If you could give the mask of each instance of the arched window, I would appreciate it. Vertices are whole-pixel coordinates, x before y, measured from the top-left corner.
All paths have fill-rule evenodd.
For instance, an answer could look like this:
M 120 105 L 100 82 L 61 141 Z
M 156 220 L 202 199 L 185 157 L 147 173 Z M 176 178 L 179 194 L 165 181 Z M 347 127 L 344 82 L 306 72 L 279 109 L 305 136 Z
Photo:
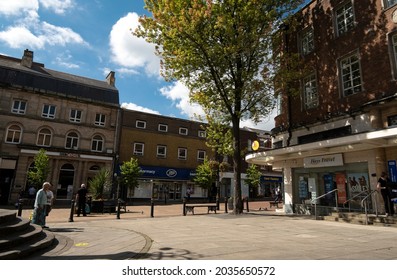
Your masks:
M 52 132 L 48 128 L 44 128 L 40 130 L 39 129 L 37 140 L 37 145 L 40 146 L 47 146 L 47 147 L 51 145 L 52 136 Z
M 94 151 L 101 152 L 103 151 L 103 147 L 104 141 L 102 137 L 98 135 L 95 135 L 92 139 L 91 150 Z
M 9 126 L 7 130 L 7 133 L 5 141 L 6 143 L 19 144 L 21 141 L 22 132 L 22 128 L 18 125 L 14 125 L 16 124 Z
M 79 136 L 74 132 L 69 132 L 66 137 L 66 143 L 65 148 L 68 149 L 76 149 L 78 148 Z

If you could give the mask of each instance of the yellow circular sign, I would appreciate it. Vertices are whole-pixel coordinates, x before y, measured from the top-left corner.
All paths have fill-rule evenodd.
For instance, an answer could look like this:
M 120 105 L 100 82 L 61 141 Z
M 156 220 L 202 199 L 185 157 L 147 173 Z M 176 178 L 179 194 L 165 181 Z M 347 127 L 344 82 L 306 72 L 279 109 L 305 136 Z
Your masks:
M 252 142 L 252 149 L 255 151 L 259 149 L 259 142 L 256 140 Z

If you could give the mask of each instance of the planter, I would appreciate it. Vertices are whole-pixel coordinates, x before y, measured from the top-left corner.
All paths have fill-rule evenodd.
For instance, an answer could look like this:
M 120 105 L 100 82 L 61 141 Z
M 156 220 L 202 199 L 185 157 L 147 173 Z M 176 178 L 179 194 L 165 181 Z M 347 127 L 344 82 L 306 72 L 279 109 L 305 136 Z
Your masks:
M 102 200 L 92 200 L 91 203 L 91 213 L 103 213 L 104 205 L 104 201 Z

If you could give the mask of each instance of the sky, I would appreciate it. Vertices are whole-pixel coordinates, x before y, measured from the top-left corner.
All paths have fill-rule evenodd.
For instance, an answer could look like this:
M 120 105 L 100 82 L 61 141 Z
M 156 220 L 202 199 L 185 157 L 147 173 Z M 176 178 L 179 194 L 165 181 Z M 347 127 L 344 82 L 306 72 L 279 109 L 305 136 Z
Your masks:
M 140 38 L 134 37 L 131 33 L 138 25 L 138 17 L 149 13 L 144 8 L 144 0 L 0 0 L 0 54 L 21 59 L 25 48 L 34 52 L 34 61 L 43 63 L 46 68 L 99 80 L 104 80 L 110 71 L 114 71 L 116 75 L 116 87 L 119 91 L 120 103 L 125 108 L 184 119 L 194 120 L 195 114 L 201 115 L 204 111 L 196 104 L 190 104 L 187 89 L 181 82 L 166 83 L 160 75 L 160 60 L 154 53 L 154 46 L 149 44 Z M 258 124 L 247 121 L 241 123 L 241 127 L 248 127 L 266 130 L 271 130 L 274 126 L 274 113 Z

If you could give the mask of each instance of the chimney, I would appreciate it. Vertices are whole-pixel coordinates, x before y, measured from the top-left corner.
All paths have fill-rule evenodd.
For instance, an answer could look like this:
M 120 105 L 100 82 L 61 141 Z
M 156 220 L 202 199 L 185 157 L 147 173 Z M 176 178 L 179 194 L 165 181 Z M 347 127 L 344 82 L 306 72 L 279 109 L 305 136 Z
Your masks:
M 109 85 L 114 87 L 115 85 L 115 73 L 114 71 L 110 71 L 106 78 L 106 80 Z
M 31 68 L 33 63 L 33 51 L 29 51 L 27 48 L 24 52 L 24 54 L 21 61 L 21 65 L 26 67 Z

